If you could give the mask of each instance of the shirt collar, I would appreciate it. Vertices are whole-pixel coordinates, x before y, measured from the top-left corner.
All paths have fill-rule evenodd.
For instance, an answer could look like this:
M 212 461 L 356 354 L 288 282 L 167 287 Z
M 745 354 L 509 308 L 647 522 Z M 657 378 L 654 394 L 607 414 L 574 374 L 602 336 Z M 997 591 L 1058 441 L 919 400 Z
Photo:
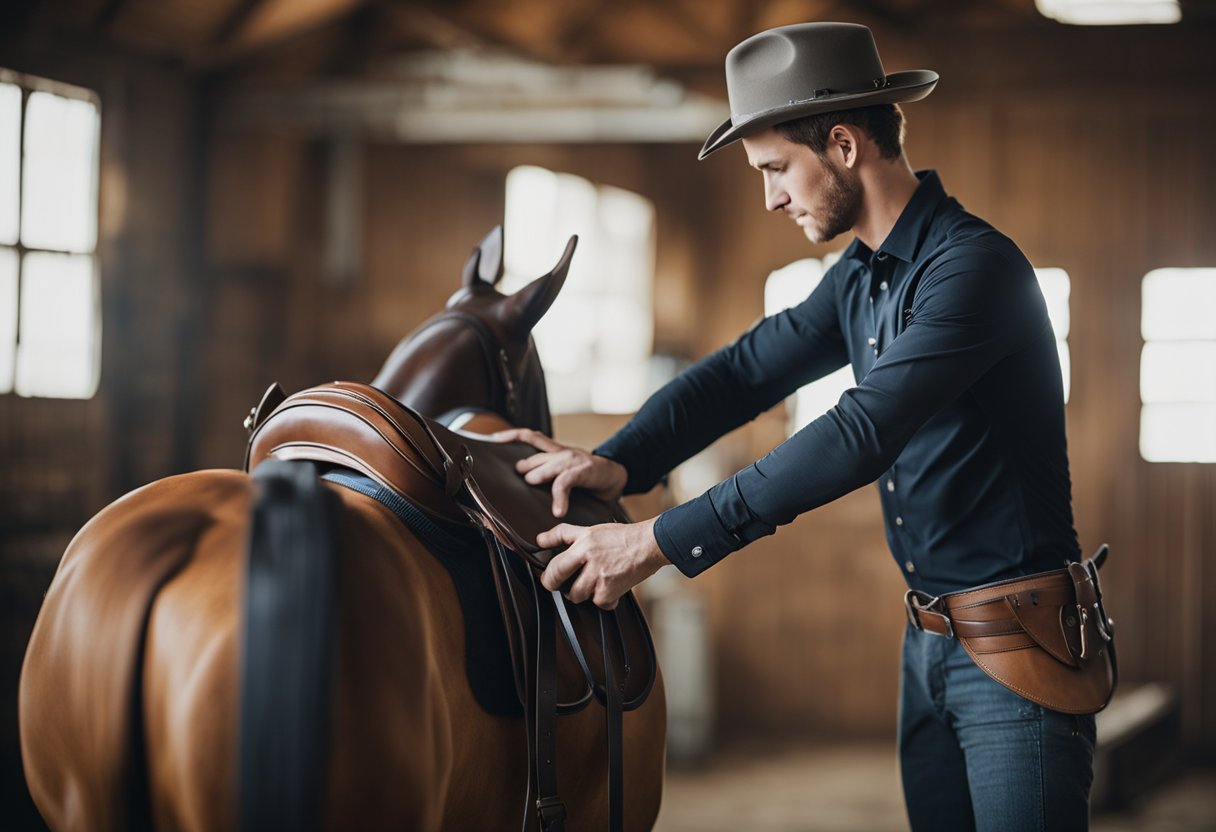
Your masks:
M 919 185 L 886 238 L 880 246 L 879 251 L 908 263 L 912 263 L 940 202 L 947 197 L 936 170 L 916 171 Z M 860 239 L 855 238 L 842 256 L 868 264 L 874 253 Z

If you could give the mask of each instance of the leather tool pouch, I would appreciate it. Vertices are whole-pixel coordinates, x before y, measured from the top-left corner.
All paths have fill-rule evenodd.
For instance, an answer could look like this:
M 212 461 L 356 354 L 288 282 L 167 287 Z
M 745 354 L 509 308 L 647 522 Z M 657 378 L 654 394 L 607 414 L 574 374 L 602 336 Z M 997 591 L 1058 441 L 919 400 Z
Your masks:
M 1097 572 L 1109 552 L 1105 543 L 1091 559 L 1059 569 L 935 597 L 910 589 L 904 600 L 911 625 L 928 632 L 958 639 L 977 666 L 1002 685 L 1028 699 L 1053 710 L 1075 714 L 1095 713 L 1108 705 L 1118 681 L 1113 622 L 1105 613 Z

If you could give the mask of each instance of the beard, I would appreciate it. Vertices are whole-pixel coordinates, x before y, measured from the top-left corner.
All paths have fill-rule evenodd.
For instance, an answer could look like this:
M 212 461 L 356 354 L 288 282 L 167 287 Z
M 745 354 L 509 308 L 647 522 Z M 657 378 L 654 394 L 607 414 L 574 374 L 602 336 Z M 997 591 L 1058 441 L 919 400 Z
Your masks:
M 854 227 L 860 214 L 862 203 L 862 187 L 855 175 L 840 171 L 832 163 L 825 160 L 825 168 L 828 178 L 823 190 L 823 202 L 822 209 L 811 216 L 811 221 L 804 228 L 804 232 L 809 241 L 816 244 L 825 243 L 850 230 Z

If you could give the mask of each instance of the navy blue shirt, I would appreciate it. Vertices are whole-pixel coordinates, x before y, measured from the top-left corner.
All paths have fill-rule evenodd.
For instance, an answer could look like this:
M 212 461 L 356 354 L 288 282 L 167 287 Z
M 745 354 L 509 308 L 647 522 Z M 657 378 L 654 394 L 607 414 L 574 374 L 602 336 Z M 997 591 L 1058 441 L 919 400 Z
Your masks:
M 1054 335 L 1033 269 L 1014 243 L 946 195 L 935 171 L 918 172 L 919 187 L 877 252 L 855 239 L 803 303 L 765 319 L 728 346 L 692 366 L 650 398 L 631 421 L 595 451 L 623 464 L 629 474 L 626 494 L 647 490 L 671 469 L 719 437 L 769 409 L 804 384 L 851 363 L 857 386 L 844 393 L 837 405 L 763 457 L 698 497 L 659 516 L 654 531 L 664 555 L 690 577 L 804 512 L 877 481 L 890 549 L 910 587 L 937 594 L 1060 566 L 1080 555 L 1072 517 L 1061 376 Z

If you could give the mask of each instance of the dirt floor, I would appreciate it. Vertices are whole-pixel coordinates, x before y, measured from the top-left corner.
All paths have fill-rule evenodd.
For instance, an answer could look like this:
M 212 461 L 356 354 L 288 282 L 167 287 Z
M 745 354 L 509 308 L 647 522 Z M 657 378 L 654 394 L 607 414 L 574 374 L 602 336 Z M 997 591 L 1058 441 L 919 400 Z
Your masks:
M 717 755 L 712 762 L 700 767 L 669 767 L 663 806 L 654 832 L 848 832 L 907 832 L 894 748 L 887 744 L 775 749 L 738 749 Z M 1095 815 L 1090 832 L 1216 832 L 1216 769 L 1192 769 L 1181 773 L 1138 801 L 1126 812 Z

